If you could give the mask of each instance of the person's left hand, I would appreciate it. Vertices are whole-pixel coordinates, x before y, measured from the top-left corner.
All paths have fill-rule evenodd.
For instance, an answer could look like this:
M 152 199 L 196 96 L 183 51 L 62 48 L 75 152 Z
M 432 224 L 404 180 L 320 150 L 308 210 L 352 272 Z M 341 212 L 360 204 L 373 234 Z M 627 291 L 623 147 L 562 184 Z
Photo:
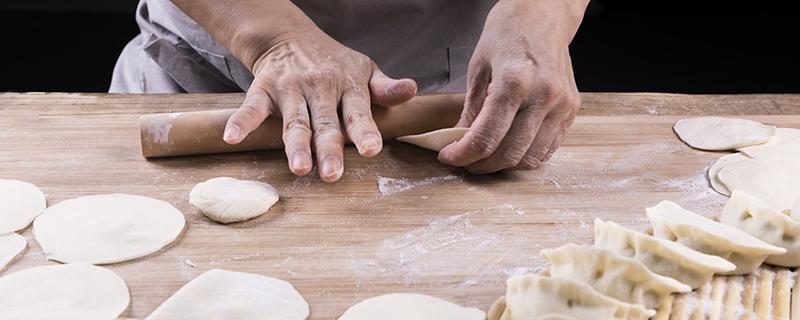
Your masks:
M 508 169 L 535 169 L 548 160 L 560 145 L 582 102 L 574 79 L 568 47 L 580 23 L 587 0 L 500 0 L 491 11 L 468 68 L 468 85 L 464 109 L 456 127 L 471 127 L 464 138 L 442 149 L 439 154 L 439 162 L 464 168 L 473 173 L 483 174 Z

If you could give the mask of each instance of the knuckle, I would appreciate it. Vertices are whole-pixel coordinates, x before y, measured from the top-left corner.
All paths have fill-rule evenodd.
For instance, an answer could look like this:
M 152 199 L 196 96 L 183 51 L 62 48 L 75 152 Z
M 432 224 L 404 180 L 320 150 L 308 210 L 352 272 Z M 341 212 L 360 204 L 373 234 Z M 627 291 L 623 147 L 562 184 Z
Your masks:
M 364 112 L 360 110 L 350 110 L 344 114 L 344 121 L 345 125 L 352 125 L 356 123 L 364 122 L 369 121 L 371 120 L 371 116 Z
M 285 116 L 284 127 L 284 131 L 293 131 L 310 132 L 311 130 L 308 122 L 302 114 L 298 113 L 293 113 Z
M 557 100 L 561 99 L 564 94 L 564 90 L 562 85 L 557 81 L 556 81 L 551 78 L 545 78 L 539 80 L 537 84 L 537 89 L 540 103 L 546 105 L 554 104 Z
M 256 120 L 254 119 L 259 119 L 262 115 L 263 113 L 261 109 L 255 105 L 253 104 L 244 104 L 239 110 L 239 112 L 242 118 L 251 119 Z
M 532 156 L 529 155 L 525 157 L 520 162 L 517 167 L 520 169 L 525 170 L 532 170 L 538 168 L 541 164 L 542 162 L 538 159 Z
M 527 75 L 524 71 L 520 70 L 508 70 L 499 78 L 500 82 L 506 92 L 513 94 L 521 94 L 525 92 L 527 88 Z
M 337 117 L 327 116 L 319 116 L 314 118 L 313 122 L 315 135 L 316 136 L 334 133 L 339 133 L 339 123 Z
M 332 70 L 326 69 L 313 69 L 308 71 L 307 71 L 305 75 L 305 79 L 312 84 L 316 86 L 325 85 L 329 85 L 335 82 L 336 76 L 336 72 Z
M 477 133 L 472 135 L 470 141 L 469 139 L 468 147 L 471 152 L 472 153 L 482 157 L 486 157 L 492 154 L 496 149 L 499 143 L 496 139 L 488 135 L 484 134 Z
M 505 150 L 502 154 L 502 158 L 509 166 L 513 166 L 518 164 L 525 156 L 527 152 L 527 149 L 524 149 L 518 146 L 512 146 Z

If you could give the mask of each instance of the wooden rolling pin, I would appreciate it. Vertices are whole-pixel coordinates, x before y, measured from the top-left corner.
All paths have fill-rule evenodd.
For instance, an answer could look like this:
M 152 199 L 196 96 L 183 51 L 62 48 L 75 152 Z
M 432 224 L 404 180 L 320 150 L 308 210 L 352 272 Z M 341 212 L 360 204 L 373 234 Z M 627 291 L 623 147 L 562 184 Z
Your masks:
M 277 117 L 269 117 L 262 125 L 238 145 L 230 145 L 223 141 L 223 134 L 228 118 L 236 110 L 234 109 L 144 115 L 140 117 L 139 124 L 142 153 L 144 157 L 150 158 L 275 149 L 283 148 L 281 119 Z M 425 132 L 453 126 L 457 121 L 463 106 L 464 94 L 441 94 L 416 97 L 406 103 L 391 108 L 373 107 L 373 116 L 384 140 L 392 140 L 399 136 Z

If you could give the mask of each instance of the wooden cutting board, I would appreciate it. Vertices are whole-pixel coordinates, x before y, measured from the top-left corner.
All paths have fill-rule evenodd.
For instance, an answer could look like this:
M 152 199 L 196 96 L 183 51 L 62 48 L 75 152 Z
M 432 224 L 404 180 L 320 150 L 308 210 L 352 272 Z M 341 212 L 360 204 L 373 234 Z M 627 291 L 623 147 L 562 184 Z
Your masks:
M 346 170 L 341 182 L 326 184 L 315 176 L 295 177 L 288 172 L 283 151 L 215 155 L 146 161 L 140 156 L 137 117 L 145 113 L 233 108 L 244 98 L 239 94 L 193 95 L 125 95 L 34 93 L 24 94 L 0 93 L 0 178 L 25 180 L 42 187 L 51 205 L 73 197 L 102 193 L 131 193 L 166 200 L 184 212 L 188 221 L 185 233 L 172 245 L 161 252 L 136 261 L 108 266 L 128 282 L 133 303 L 124 316 L 143 318 L 182 285 L 206 270 L 218 268 L 263 274 L 291 281 L 310 303 L 313 319 L 333 319 L 358 300 L 384 293 L 404 291 L 428 294 L 485 310 L 504 290 L 504 280 L 510 275 L 536 270 L 544 264 L 538 250 L 569 242 L 591 243 L 593 219 L 599 216 L 643 231 L 647 226 L 644 208 L 667 198 L 703 215 L 716 216 L 727 199 L 710 190 L 704 171 L 721 154 L 690 149 L 678 140 L 670 127 L 679 118 L 696 115 L 737 115 L 782 126 L 800 127 L 800 95 L 691 95 L 595 93 L 583 94 L 584 106 L 564 145 L 548 164 L 535 171 L 476 176 L 437 164 L 435 153 L 406 145 L 390 144 L 374 159 L 361 159 L 352 147 L 346 150 Z M 210 222 L 187 203 L 187 194 L 196 183 L 221 175 L 269 182 L 281 192 L 282 200 L 266 215 L 241 224 L 222 225 Z M 21 233 L 30 241 L 25 255 L 2 274 L 47 263 L 29 228 Z

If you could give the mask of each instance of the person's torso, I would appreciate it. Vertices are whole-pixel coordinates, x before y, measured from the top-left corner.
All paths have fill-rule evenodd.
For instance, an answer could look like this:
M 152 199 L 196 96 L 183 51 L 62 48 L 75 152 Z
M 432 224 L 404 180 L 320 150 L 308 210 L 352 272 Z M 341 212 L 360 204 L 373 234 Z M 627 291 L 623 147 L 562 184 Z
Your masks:
M 295 4 L 301 9 L 326 33 L 343 44 L 372 58 L 387 75 L 394 77 L 408 77 L 417 80 L 421 92 L 463 91 L 466 87 L 465 78 L 467 64 L 480 34 L 487 14 L 496 1 L 489 0 L 384 0 L 380 1 L 328 0 L 294 0 Z M 137 20 L 144 33 L 152 33 L 154 38 L 177 36 L 173 41 L 183 41 L 239 87 L 246 90 L 252 80 L 252 74 L 223 47 L 195 22 L 167 0 L 141 0 Z

